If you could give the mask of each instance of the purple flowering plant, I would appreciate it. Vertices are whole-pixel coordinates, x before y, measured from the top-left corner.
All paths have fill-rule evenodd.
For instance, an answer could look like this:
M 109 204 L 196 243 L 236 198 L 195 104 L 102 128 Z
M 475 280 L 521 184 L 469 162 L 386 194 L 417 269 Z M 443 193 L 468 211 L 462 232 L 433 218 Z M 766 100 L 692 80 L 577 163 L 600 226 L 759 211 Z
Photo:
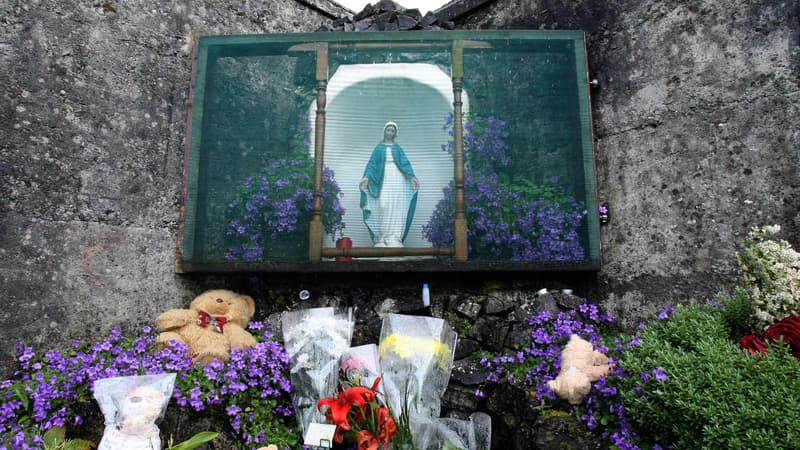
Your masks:
M 468 250 L 471 257 L 523 261 L 580 260 L 585 258 L 585 252 L 580 242 L 578 231 L 586 216 L 586 210 L 571 196 L 553 182 L 537 184 L 523 178 L 508 179 L 507 170 L 512 163 L 506 141 L 508 134 L 506 122 L 493 117 L 472 116 L 466 124 L 463 138 L 465 157 L 465 205 L 468 224 Z M 455 188 L 452 180 L 443 190 L 443 198 L 438 202 L 428 223 L 423 226 L 424 236 L 436 247 L 454 246 Z M 444 127 L 453 137 L 453 117 L 451 113 L 446 119 Z M 454 140 L 441 148 L 452 155 L 454 149 Z
M 583 404 L 574 407 L 558 399 L 546 383 L 556 378 L 560 370 L 560 354 L 573 333 L 592 343 L 596 350 L 608 355 L 610 362 L 615 363 L 621 354 L 638 343 L 638 338 L 625 336 L 617 331 L 613 317 L 600 312 L 598 306 L 585 301 L 575 310 L 561 311 L 556 314 L 546 311 L 535 314 L 529 320 L 530 332 L 529 341 L 512 354 L 483 358 L 481 362 L 489 371 L 486 382 L 491 384 L 502 382 L 522 383 L 530 388 L 539 408 L 556 407 L 569 410 L 583 421 L 590 430 L 595 430 L 620 450 L 636 448 L 637 436 L 632 430 L 619 396 L 618 388 L 610 384 L 610 379 L 629 376 L 617 366 L 612 374 L 594 383 Z M 480 389 L 475 394 L 480 397 L 486 394 Z
M 302 245 L 308 241 L 308 233 L 313 205 L 313 182 L 314 160 L 308 155 L 309 138 L 311 127 L 306 115 L 301 113 L 300 120 L 301 126 L 292 126 L 293 135 L 289 158 L 264 163 L 256 175 L 247 177 L 239 187 L 226 209 L 226 234 L 229 245 L 225 257 L 229 261 L 253 262 L 268 259 L 296 259 L 305 255 L 308 249 Z M 339 199 L 342 194 L 332 169 L 324 167 L 322 181 L 322 220 L 324 229 L 334 240 L 341 235 L 345 226 L 343 221 L 344 211 Z
M 271 442 L 282 448 L 297 448 L 294 413 L 290 398 L 291 385 L 288 379 L 288 355 L 270 331 L 257 322 L 251 322 L 250 329 L 258 343 L 254 348 L 233 351 L 229 361 L 194 366 L 186 346 L 179 343 L 160 349 L 155 342 L 155 334 L 150 326 L 144 327 L 141 336 L 125 338 L 119 329 L 114 329 L 107 338 L 95 343 L 85 344 L 75 341 L 64 351 L 53 350 L 39 353 L 24 345 L 18 344 L 18 368 L 11 378 L 0 383 L 0 448 L 19 450 L 42 448 L 44 433 L 55 427 L 77 427 L 83 423 L 82 408 L 86 403 L 94 404 L 92 389 L 95 380 L 111 377 L 174 372 L 178 374 L 171 407 L 182 407 L 197 411 L 206 411 L 224 418 L 231 427 L 229 431 L 239 439 L 241 449 L 254 449 Z
M 548 381 L 555 379 L 560 370 L 560 353 L 572 334 L 576 334 L 594 345 L 597 350 L 603 353 L 610 352 L 600 331 L 609 328 L 615 322 L 611 316 L 601 313 L 596 305 L 584 301 L 577 310 L 561 311 L 556 314 L 546 311 L 533 315 L 528 323 L 531 329 L 529 342 L 517 350 L 515 354 L 483 358 L 481 362 L 490 372 L 486 382 L 495 383 L 503 380 L 523 382 L 535 389 L 534 396 L 538 402 L 556 399 L 555 395 L 547 385 Z

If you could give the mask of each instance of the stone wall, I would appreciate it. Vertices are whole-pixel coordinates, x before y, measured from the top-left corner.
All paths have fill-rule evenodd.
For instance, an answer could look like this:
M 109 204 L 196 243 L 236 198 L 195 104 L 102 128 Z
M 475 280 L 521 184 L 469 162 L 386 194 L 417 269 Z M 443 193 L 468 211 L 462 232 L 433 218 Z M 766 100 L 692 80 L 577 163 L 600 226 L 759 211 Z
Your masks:
M 135 330 L 166 309 L 185 306 L 192 297 L 208 287 L 229 287 L 255 296 L 261 319 L 298 304 L 297 291 L 308 288 L 317 304 L 347 304 L 363 307 L 357 340 L 374 341 L 377 307 L 418 299 L 421 282 L 431 283 L 435 312 L 484 336 L 475 342 L 500 352 L 518 323 L 507 322 L 508 310 L 492 314 L 496 298 L 518 306 L 541 288 L 571 288 L 605 307 L 630 327 L 671 303 L 708 297 L 736 285 L 735 248 L 752 224 L 783 224 L 783 238 L 800 245 L 798 150 L 800 146 L 800 6 L 794 1 L 699 0 L 694 2 L 646 0 L 573 1 L 495 0 L 453 19 L 457 28 L 585 29 L 591 76 L 600 82 L 592 91 L 599 196 L 611 206 L 611 222 L 601 229 L 603 269 L 598 273 L 500 274 L 371 274 L 191 276 L 174 274 L 174 260 L 193 39 L 198 35 L 315 31 L 346 11 L 324 1 L 101 1 L 9 0 L 0 5 L 0 257 L 0 289 L 9 307 L 0 312 L 0 375 L 9 375 L 16 340 L 44 347 L 105 334 L 114 326 Z

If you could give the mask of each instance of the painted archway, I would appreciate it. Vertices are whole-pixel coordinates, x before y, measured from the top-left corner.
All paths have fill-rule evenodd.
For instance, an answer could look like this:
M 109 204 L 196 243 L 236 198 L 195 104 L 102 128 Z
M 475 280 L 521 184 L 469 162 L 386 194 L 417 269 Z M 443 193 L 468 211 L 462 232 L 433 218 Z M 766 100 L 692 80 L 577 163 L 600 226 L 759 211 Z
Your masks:
M 422 226 L 427 223 L 437 203 L 442 197 L 442 191 L 453 177 L 453 157 L 441 149 L 451 138 L 443 127 L 447 116 L 452 113 L 453 96 L 451 79 L 441 68 L 432 64 L 358 64 L 340 66 L 329 80 L 327 92 L 324 165 L 334 170 L 338 184 L 343 193 L 342 204 L 345 209 L 345 234 L 353 240 L 353 245 L 359 247 L 373 246 L 360 211 L 358 184 L 373 148 L 383 137 L 383 127 L 388 120 L 398 123 L 397 143 L 403 147 L 420 182 L 416 212 L 405 242 L 405 247 L 431 247 L 430 243 L 423 237 Z M 315 117 L 316 104 L 311 105 L 309 117 Z M 325 239 L 324 247 L 334 246 L 330 239 Z M 466 110 L 468 103 L 463 95 Z

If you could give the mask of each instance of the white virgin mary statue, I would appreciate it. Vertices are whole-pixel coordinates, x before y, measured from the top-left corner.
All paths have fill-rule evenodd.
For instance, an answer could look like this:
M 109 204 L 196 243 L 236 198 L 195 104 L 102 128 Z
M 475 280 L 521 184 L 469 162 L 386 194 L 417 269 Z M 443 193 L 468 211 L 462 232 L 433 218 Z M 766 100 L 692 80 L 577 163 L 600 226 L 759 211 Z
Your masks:
M 419 184 L 411 164 L 401 146 L 394 142 L 398 131 L 397 123 L 389 121 L 384 126 L 384 137 L 382 142 L 376 145 L 367 164 L 359 186 L 361 192 L 360 204 L 365 222 L 375 247 L 402 247 L 412 222 L 416 206 Z

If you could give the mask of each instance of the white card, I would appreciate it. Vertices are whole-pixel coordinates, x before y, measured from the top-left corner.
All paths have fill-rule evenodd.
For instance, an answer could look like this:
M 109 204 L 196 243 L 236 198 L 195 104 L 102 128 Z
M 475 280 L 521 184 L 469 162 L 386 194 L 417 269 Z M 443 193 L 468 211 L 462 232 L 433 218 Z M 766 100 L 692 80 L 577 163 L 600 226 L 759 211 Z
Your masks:
M 326 448 L 331 448 L 333 443 L 334 433 L 335 435 L 336 425 L 331 424 L 311 423 L 309 426 L 304 439 L 304 445 Z

